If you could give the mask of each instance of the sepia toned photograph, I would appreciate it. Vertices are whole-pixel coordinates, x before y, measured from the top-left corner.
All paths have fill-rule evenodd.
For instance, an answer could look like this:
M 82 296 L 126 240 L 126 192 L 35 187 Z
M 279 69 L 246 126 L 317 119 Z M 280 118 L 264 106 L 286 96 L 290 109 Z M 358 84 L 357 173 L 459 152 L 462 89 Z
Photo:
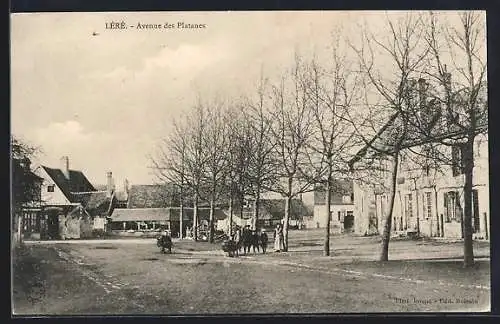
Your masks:
M 11 112 L 11 316 L 138 315 L 206 315 L 480 312 L 491 312 L 489 151 L 488 146 L 488 100 L 486 11 L 324 11 L 213 11 L 14 13 L 10 14 Z

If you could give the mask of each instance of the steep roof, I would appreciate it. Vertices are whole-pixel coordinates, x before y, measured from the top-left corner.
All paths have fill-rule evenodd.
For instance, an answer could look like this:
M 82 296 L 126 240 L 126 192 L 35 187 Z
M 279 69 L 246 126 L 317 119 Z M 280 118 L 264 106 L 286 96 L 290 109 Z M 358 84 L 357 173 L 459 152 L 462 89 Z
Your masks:
M 336 179 L 338 180 L 333 180 L 332 185 L 331 191 L 332 195 L 332 199 L 331 204 L 334 205 L 339 205 L 346 204 L 342 202 L 342 197 L 347 195 L 350 196 L 353 194 L 353 180 L 344 180 Z M 326 192 L 323 187 L 318 187 L 314 192 L 314 205 L 326 205 Z
M 107 185 L 105 184 L 98 184 L 94 185 L 94 186 L 97 191 L 106 191 L 107 189 Z
M 179 218 L 179 210 L 174 210 L 167 208 L 133 208 L 129 209 L 121 208 L 115 208 L 111 216 L 112 221 L 117 222 L 124 221 L 165 221 L 174 220 L 176 214 L 177 221 Z
M 172 185 L 132 185 L 129 190 L 128 199 L 129 208 L 164 208 L 174 206 L 178 206 L 179 202 L 178 203 L 174 197 L 174 189 Z
M 63 173 L 60 169 L 55 169 L 44 166 L 42 167 L 54 182 L 60 189 L 66 197 L 66 198 L 72 202 L 74 202 L 74 198 L 71 193 L 74 192 L 84 192 L 97 191 L 90 182 L 83 173 L 83 172 L 75 170 L 69 170 L 69 179 L 66 178 Z
M 90 192 L 72 193 L 73 198 L 75 202 L 80 202 L 91 216 L 104 215 L 108 215 L 111 209 L 112 197 L 108 197 L 107 191 L 96 191 L 94 192 Z

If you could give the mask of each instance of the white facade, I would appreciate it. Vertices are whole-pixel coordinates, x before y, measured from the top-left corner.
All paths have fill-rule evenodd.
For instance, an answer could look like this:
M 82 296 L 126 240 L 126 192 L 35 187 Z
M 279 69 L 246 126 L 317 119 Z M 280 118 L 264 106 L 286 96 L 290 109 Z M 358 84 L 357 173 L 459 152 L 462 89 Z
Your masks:
M 356 219 L 354 210 L 355 204 L 340 204 L 338 205 L 330 205 L 330 228 L 332 229 L 332 233 L 341 233 L 345 231 L 345 227 L 344 223 L 346 216 L 350 216 L 354 217 L 354 221 L 352 230 L 357 232 L 355 224 L 356 224 Z M 325 228 L 327 219 L 326 218 L 326 205 L 314 205 L 314 215 L 312 220 L 312 224 L 308 222 L 309 227 L 318 228 Z
M 34 173 L 43 179 L 41 190 L 41 200 L 43 204 L 48 205 L 71 205 L 71 203 L 64 194 L 47 173 L 44 168 L 40 166 L 35 169 Z
M 392 233 L 399 233 L 418 232 L 424 236 L 462 238 L 462 219 L 464 203 L 464 174 L 453 176 L 451 167 L 443 167 L 441 172 L 431 171 L 428 176 L 422 176 L 422 170 L 408 171 L 403 160 L 398 177 L 392 223 Z M 474 237 L 483 238 L 489 237 L 489 190 L 488 145 L 487 136 L 479 135 L 474 147 L 473 195 L 473 223 Z M 383 193 L 375 194 L 374 190 L 365 185 L 355 184 L 354 189 L 354 195 L 359 198 L 355 200 L 355 214 L 359 215 L 363 224 L 364 231 L 369 231 L 369 219 L 372 218 L 372 224 L 381 234 L 389 203 L 389 193 Z

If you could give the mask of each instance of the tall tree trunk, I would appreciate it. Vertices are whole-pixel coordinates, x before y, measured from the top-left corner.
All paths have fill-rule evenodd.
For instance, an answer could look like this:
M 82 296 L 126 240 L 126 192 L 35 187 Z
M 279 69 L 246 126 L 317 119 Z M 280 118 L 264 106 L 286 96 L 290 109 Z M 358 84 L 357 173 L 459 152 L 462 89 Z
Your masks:
M 242 194 L 239 198 L 240 203 L 238 204 L 240 204 L 239 209 L 240 207 L 240 221 L 243 222 L 244 213 L 243 211 L 245 202 L 244 199 L 243 195 Z M 244 224 L 239 224 L 242 225 Z
M 229 227 L 228 234 L 231 239 L 232 236 L 232 232 L 233 214 L 233 196 L 232 191 L 229 198 Z
M 464 239 L 464 267 L 471 267 L 474 263 L 472 232 L 472 197 L 473 175 L 473 166 L 474 168 L 473 154 L 474 136 L 470 136 L 463 150 L 465 179 L 464 188 L 464 215 L 463 219 Z
M 283 251 L 286 252 L 288 251 L 288 241 L 289 223 L 291 211 L 292 193 L 293 178 L 292 180 L 291 176 L 288 180 L 288 192 L 285 203 L 285 215 L 283 231 L 284 241 L 284 246 Z
M 209 225 L 209 242 L 212 243 L 214 242 L 214 214 L 215 204 L 213 194 L 210 200 L 210 206 Z
M 258 220 L 259 216 L 260 200 L 260 186 L 258 186 L 254 202 L 253 218 L 253 222 L 252 229 L 256 229 L 257 227 Z
M 389 244 L 391 232 L 392 218 L 394 207 L 394 203 L 396 194 L 397 176 L 398 167 L 399 161 L 399 152 L 397 151 L 394 156 L 392 173 L 391 178 L 391 182 L 390 201 L 388 207 L 389 209 L 386 216 L 383 232 L 382 239 L 382 246 L 380 258 L 380 261 L 388 261 L 388 256 Z
M 332 168 L 331 163 L 329 163 L 328 170 L 328 174 L 326 188 L 326 200 L 325 205 L 326 213 L 325 218 L 326 216 L 325 227 L 324 247 L 323 252 L 324 256 L 329 256 L 330 254 L 330 233 L 331 213 L 330 209 L 331 205 L 331 192 L 332 172 Z
M 179 222 L 179 226 L 180 230 L 179 237 L 181 240 L 183 237 L 183 209 L 184 211 L 183 202 L 184 202 L 183 195 L 183 190 L 182 185 L 181 183 L 180 194 L 180 205 Z
M 194 241 L 197 241 L 198 239 L 198 195 L 199 194 L 195 193 L 193 213 L 193 235 Z
M 435 200 L 435 210 L 437 225 L 437 231 L 436 236 L 439 237 L 441 236 L 441 230 L 439 214 L 438 209 L 438 195 L 436 186 L 434 186 Z

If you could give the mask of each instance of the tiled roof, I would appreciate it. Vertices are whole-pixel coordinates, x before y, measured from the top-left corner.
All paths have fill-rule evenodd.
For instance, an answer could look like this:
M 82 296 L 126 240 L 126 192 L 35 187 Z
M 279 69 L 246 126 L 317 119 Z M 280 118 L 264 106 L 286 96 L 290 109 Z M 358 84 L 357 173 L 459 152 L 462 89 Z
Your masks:
M 90 182 L 81 171 L 69 170 L 69 180 L 64 176 L 63 172 L 59 169 L 55 169 L 44 166 L 42 167 L 60 189 L 66 197 L 66 198 L 72 202 L 74 202 L 73 199 L 72 192 L 84 192 L 97 191 Z
M 108 196 L 106 191 L 96 191 L 94 192 L 88 192 L 72 193 L 73 198 L 75 202 L 80 202 L 91 216 L 95 216 L 100 215 L 102 216 L 107 215 L 110 210 L 110 205 L 112 202 L 112 198 Z
M 112 221 L 116 222 L 125 221 L 165 221 L 174 220 L 174 215 L 176 214 L 177 221 L 179 218 L 179 210 L 174 210 L 167 208 L 133 208 L 129 209 L 121 208 L 115 208 L 111 216 Z
M 169 185 L 132 185 L 129 191 L 128 200 L 129 208 L 163 208 L 175 206 L 179 206 L 179 202 L 174 199 L 173 186 Z
M 95 189 L 98 191 L 106 191 L 107 189 L 107 185 L 105 184 L 96 184 L 98 185 L 94 185 Z

